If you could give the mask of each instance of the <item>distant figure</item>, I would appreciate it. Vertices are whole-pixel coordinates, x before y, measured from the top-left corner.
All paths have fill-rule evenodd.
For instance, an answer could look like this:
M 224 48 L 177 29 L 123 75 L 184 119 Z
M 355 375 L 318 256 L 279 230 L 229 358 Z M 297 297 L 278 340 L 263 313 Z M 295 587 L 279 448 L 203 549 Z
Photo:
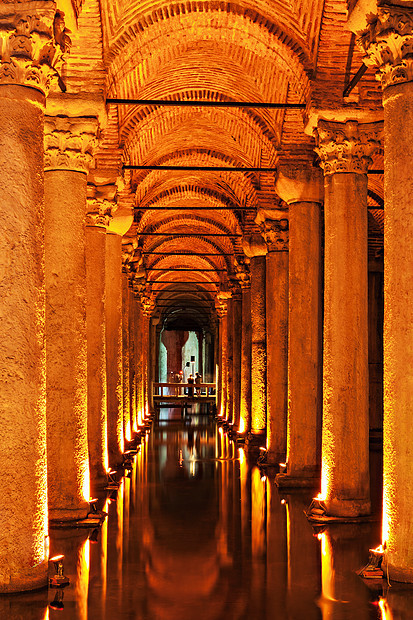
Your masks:
M 202 377 L 199 372 L 196 372 L 195 378 L 194 382 L 196 387 L 195 386 L 196 394 L 197 396 L 201 396 L 201 388 L 196 386 L 200 386 L 200 385 L 202 382 Z
M 194 382 L 194 378 L 192 374 L 191 373 L 188 377 L 187 382 L 189 387 L 188 388 L 188 395 L 189 397 L 193 397 L 194 395 L 194 386 L 193 388 Z
M 183 380 L 183 372 L 182 370 L 178 373 L 176 373 L 175 378 L 175 382 L 179 384 L 181 384 Z M 178 388 L 176 388 L 176 395 L 179 396 L 181 392 L 181 390 L 178 386 Z
M 176 381 L 175 377 L 175 373 L 172 371 L 171 370 L 169 377 L 169 383 L 175 383 Z M 175 388 L 169 388 L 169 394 L 172 395 L 176 392 Z

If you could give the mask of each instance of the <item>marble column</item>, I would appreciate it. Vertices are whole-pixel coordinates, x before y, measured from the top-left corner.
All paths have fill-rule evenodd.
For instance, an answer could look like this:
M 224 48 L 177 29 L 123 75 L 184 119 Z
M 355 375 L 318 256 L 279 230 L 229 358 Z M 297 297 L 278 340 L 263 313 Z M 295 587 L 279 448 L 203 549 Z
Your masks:
M 227 372 L 226 370 L 227 366 L 226 358 L 227 346 L 227 306 L 226 302 L 222 302 L 217 310 L 217 313 L 219 317 L 219 325 L 218 332 L 219 336 L 218 355 L 218 383 L 217 387 L 218 399 L 218 415 L 223 418 L 225 417 L 227 392 L 226 386 Z
M 226 360 L 226 399 L 225 418 L 229 423 L 233 422 L 234 390 L 233 379 L 233 356 L 234 342 L 233 338 L 234 334 L 234 324 L 233 301 L 232 295 L 228 300 L 227 305 L 227 337 Z
M 372 154 L 380 142 L 376 125 L 359 125 L 355 120 L 342 123 L 320 120 L 317 129 L 318 152 L 325 175 L 325 255 L 324 300 L 323 414 L 321 495 L 327 514 L 337 517 L 357 517 L 370 513 L 369 464 L 368 359 L 367 290 L 367 170 Z
M 89 478 L 87 415 L 87 358 L 86 303 L 85 220 L 86 212 L 86 175 L 92 160 L 92 151 L 96 142 L 97 121 L 93 118 L 74 118 L 57 116 L 45 118 L 45 264 L 46 286 L 46 348 L 48 487 L 49 515 L 53 519 L 69 521 L 86 517 L 90 500 Z
M 287 453 L 285 473 L 277 475 L 276 482 L 279 486 L 317 486 L 319 479 L 321 460 L 322 370 L 322 330 L 321 251 L 321 220 L 320 205 L 324 199 L 322 172 L 319 168 L 291 166 L 280 170 L 276 186 L 277 193 L 289 206 L 289 248 L 288 385 Z
M 251 425 L 251 283 L 249 271 L 246 264 L 240 264 L 236 270 L 236 276 L 239 282 L 241 290 L 241 349 L 240 372 L 240 411 L 238 432 L 242 435 L 250 431 Z
M 87 371 L 88 387 L 87 391 L 88 413 L 88 432 L 89 462 L 92 488 L 94 489 L 107 479 L 108 462 L 107 439 L 107 409 L 106 386 L 106 331 L 105 308 L 105 279 L 106 229 L 110 215 L 107 210 L 106 204 L 94 199 L 88 201 L 88 212 L 86 220 L 86 274 L 87 296 L 86 318 L 87 330 Z
M 2 46 L 0 53 L 0 115 L 1 121 L 0 144 L 0 209 L 1 217 L 0 250 L 0 409 L 2 443 L 0 462 L 4 483 L 4 503 L 0 512 L 0 530 L 3 536 L 0 551 L 0 593 L 42 588 L 47 582 L 48 531 L 46 430 L 44 234 L 44 201 L 43 138 L 45 95 L 52 72 L 46 64 L 39 66 L 40 58 L 51 46 L 55 3 L 32 3 L 30 15 L 39 19 L 27 19 L 28 4 L 3 4 L 0 19 Z M 19 17 L 25 25 L 24 32 L 16 32 Z M 13 43 L 18 34 L 20 45 L 14 48 Z
M 266 333 L 266 260 L 267 246 L 259 235 L 248 239 L 244 238 L 243 243 L 244 252 L 250 259 L 251 293 L 251 395 L 252 393 L 250 441 L 264 446 L 266 439 L 266 425 L 267 419 L 266 400 L 267 378 Z
M 239 429 L 240 419 L 240 408 L 241 386 L 241 350 L 242 332 L 241 328 L 242 324 L 242 302 L 241 291 L 234 289 L 232 297 L 233 309 L 232 307 L 233 315 L 233 415 L 232 420 L 235 429 Z
M 136 388 L 137 356 L 137 306 L 132 287 L 129 288 L 130 326 L 129 338 L 130 344 L 129 356 L 130 370 L 130 400 L 131 414 L 132 434 L 138 431 L 137 414 L 137 392 Z
M 267 462 L 273 466 L 285 460 L 286 454 L 287 430 L 288 365 L 288 269 L 289 263 L 288 240 L 289 236 L 288 227 L 288 212 L 272 210 L 267 212 L 270 216 L 278 219 L 265 219 L 262 225 L 263 236 L 268 246 L 268 253 L 266 259 L 266 318 L 267 340 Z
M 130 319 L 129 296 L 129 281 L 126 264 L 123 262 L 122 285 L 122 365 L 123 407 L 123 416 L 124 438 L 128 442 L 132 439 L 130 401 L 130 360 L 129 356 L 130 340 Z
M 122 341 L 122 237 L 115 233 L 108 232 L 106 236 L 106 358 L 107 384 L 107 424 L 109 463 L 111 467 L 115 467 L 121 462 L 124 449 L 123 398 Z
M 383 542 L 387 544 L 385 560 L 391 579 L 413 583 L 413 549 L 411 543 L 413 520 L 411 501 L 413 486 L 413 460 L 411 456 L 411 423 L 413 412 L 413 307 L 411 301 L 413 280 L 412 265 L 413 206 L 413 178 L 412 174 L 413 154 L 413 63 L 411 51 L 413 43 L 413 8 L 387 5 L 377 9 L 377 22 L 363 24 L 366 29 L 361 38 L 366 54 L 366 63 L 378 66 L 383 92 L 384 120 L 384 185 L 385 207 L 384 262 L 384 404 L 383 451 L 384 455 Z

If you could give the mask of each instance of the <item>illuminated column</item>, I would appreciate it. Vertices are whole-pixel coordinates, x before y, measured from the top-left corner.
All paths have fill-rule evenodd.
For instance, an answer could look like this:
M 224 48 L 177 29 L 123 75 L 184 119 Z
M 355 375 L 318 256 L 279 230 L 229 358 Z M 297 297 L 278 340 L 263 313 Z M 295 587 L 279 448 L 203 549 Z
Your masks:
M 156 374 L 158 350 L 159 337 L 158 326 L 160 322 L 160 318 L 155 316 L 151 316 L 149 326 L 150 330 L 149 337 L 149 361 L 148 359 L 149 367 L 148 384 L 149 396 L 150 412 L 153 412 L 154 408 L 153 397 L 153 382 L 157 382 Z
M 236 429 L 239 429 L 240 417 L 240 400 L 241 378 L 241 347 L 242 333 L 241 329 L 242 321 L 241 291 L 234 289 L 232 299 L 233 309 L 233 416 L 232 420 Z
M 0 201 L 1 223 L 0 255 L 0 409 L 2 444 L 0 463 L 6 486 L 3 506 L 0 510 L 0 530 L 3 536 L 0 551 L 0 593 L 42 588 L 47 582 L 47 537 L 48 533 L 47 506 L 45 346 L 44 223 L 43 133 L 45 96 L 48 81 L 52 73 L 47 64 L 39 64 L 39 58 L 47 59 L 46 50 L 53 56 L 52 35 L 55 6 L 53 2 L 33 3 L 28 17 L 28 4 L 2 4 L 0 19 L 1 48 L 0 55 L 0 116 L 2 120 L 0 136 Z M 16 28 L 21 18 L 23 26 L 19 33 Z M 12 47 L 16 39 L 20 45 Z
M 130 360 L 129 356 L 130 338 L 130 325 L 129 290 L 129 285 L 127 267 L 123 261 L 122 286 L 122 385 L 123 389 L 122 393 L 124 437 L 127 441 L 131 441 L 131 423 L 130 400 Z
M 265 213 L 275 219 L 265 219 L 262 224 L 263 235 L 268 247 L 268 253 L 266 259 L 266 319 L 267 343 L 267 463 L 276 464 L 285 460 L 286 452 L 287 422 L 288 345 L 288 267 L 289 263 L 288 242 L 288 212 L 272 210 Z
M 225 417 L 226 409 L 226 404 L 228 396 L 227 383 L 227 352 L 228 342 L 227 338 L 228 334 L 228 319 L 227 314 L 228 302 L 227 304 L 228 297 L 227 293 L 220 292 L 217 295 L 216 308 L 219 319 L 219 359 L 218 388 L 219 400 L 218 415 Z
M 276 481 L 279 486 L 313 486 L 318 483 L 321 459 L 322 350 L 321 241 L 320 204 L 324 198 L 324 192 L 322 174 L 320 168 L 305 168 L 292 167 L 279 170 L 276 186 L 277 193 L 289 206 L 289 252 L 288 383 L 287 462 L 286 473 L 277 475 Z
M 137 415 L 137 401 L 136 378 L 137 354 L 137 305 L 132 288 L 130 286 L 129 291 L 130 323 L 129 322 L 130 330 L 129 334 L 130 348 L 129 352 L 130 368 L 130 400 L 131 414 L 132 434 L 138 430 Z
M 227 306 L 227 338 L 226 361 L 226 410 L 225 417 L 227 421 L 231 423 L 233 419 L 234 390 L 233 379 L 233 369 L 234 327 L 233 301 L 232 296 L 228 299 Z
M 371 156 L 378 144 L 378 131 L 375 125 L 360 125 L 355 121 L 340 123 L 320 120 L 317 127 L 318 151 L 325 176 L 325 242 L 323 407 L 322 463 L 322 481 L 321 496 L 329 515 L 340 517 L 355 517 L 370 513 L 369 470 L 368 366 L 367 293 L 367 171 Z
M 85 226 L 86 206 L 86 175 L 92 160 L 92 150 L 96 141 L 97 121 L 93 118 L 74 118 L 57 116 L 45 118 L 45 265 L 46 287 L 46 348 L 47 414 L 48 492 L 50 519 L 71 520 L 86 517 L 88 511 L 89 489 L 88 438 L 87 427 L 87 359 L 86 304 Z
M 107 425 L 108 441 L 109 463 L 112 468 L 121 462 L 124 447 L 123 432 L 123 395 L 122 372 L 122 242 L 122 237 L 115 233 L 108 232 L 106 236 L 106 359 L 107 381 Z
M 267 364 L 266 351 L 266 259 L 267 247 L 260 235 L 249 239 L 243 239 L 244 252 L 250 259 L 251 291 L 251 389 L 252 393 L 251 414 L 251 432 L 250 439 L 255 443 L 264 444 L 266 431 L 266 389 L 267 373 L 266 368 Z
M 94 487 L 107 479 L 106 473 L 108 468 L 107 437 L 106 361 L 105 293 L 105 283 L 106 228 L 110 217 L 110 203 L 92 199 L 87 201 L 89 210 L 86 220 L 86 273 L 87 295 L 86 320 L 87 326 L 87 371 L 88 387 L 87 392 L 88 414 L 88 433 L 89 461 L 92 487 Z
M 236 264 L 235 269 L 237 278 L 239 282 L 241 290 L 241 304 L 242 310 L 241 323 L 241 349 L 240 372 L 240 404 L 239 433 L 243 434 L 249 431 L 251 427 L 251 283 L 249 271 L 246 264 Z
M 413 487 L 413 460 L 411 454 L 411 423 L 413 412 L 413 307 L 411 301 L 413 280 L 412 265 L 413 206 L 413 179 L 412 175 L 413 153 L 412 133 L 413 129 L 413 62 L 411 52 L 413 41 L 413 8 L 386 5 L 378 10 L 377 22 L 362 25 L 370 30 L 360 38 L 367 53 L 366 63 L 378 65 L 383 91 L 384 119 L 385 230 L 384 243 L 384 487 L 383 541 L 387 544 L 386 559 L 390 577 L 398 581 L 413 582 L 413 550 L 411 542 L 413 523 L 410 492 Z

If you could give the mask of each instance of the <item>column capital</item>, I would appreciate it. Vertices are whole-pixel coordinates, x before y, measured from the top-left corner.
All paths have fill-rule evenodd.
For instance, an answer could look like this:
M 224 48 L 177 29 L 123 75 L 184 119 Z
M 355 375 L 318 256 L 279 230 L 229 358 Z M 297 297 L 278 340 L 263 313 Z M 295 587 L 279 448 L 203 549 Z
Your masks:
M 245 254 L 249 258 L 253 258 L 266 255 L 268 250 L 265 242 L 260 233 L 254 235 L 244 236 L 242 239 L 242 248 Z
M 235 277 L 238 281 L 239 287 L 240 285 L 241 290 L 248 289 L 251 287 L 251 278 L 250 274 L 249 265 L 246 261 L 239 261 L 235 258 L 234 265 Z
M 358 43 L 366 54 L 363 60 L 366 65 L 378 66 L 377 78 L 380 82 L 383 90 L 389 86 L 402 83 L 413 81 L 413 7 L 393 5 L 384 1 L 377 9 L 377 14 L 366 15 L 366 28 L 359 34 Z
M 48 0 L 24 2 L 13 2 L 9 0 L 0 4 L 0 39 L 2 43 L 0 47 L 0 85 L 18 85 L 32 87 L 47 96 L 52 79 L 58 75 L 55 67 L 62 58 L 63 53 L 70 50 L 71 41 L 64 23 L 64 13 L 56 10 L 56 3 Z
M 45 170 L 69 170 L 82 172 L 87 174 L 93 162 L 93 152 L 97 145 L 98 120 L 93 117 L 57 117 L 45 116 L 45 135 L 44 139 L 45 155 Z
M 298 166 L 293 164 L 280 167 L 275 185 L 276 191 L 279 197 L 289 205 L 300 202 L 320 203 L 324 203 L 324 181 L 321 169 L 310 165 L 306 166 Z
M 279 219 L 265 219 L 260 226 L 262 233 L 262 235 L 268 247 L 268 252 L 288 252 L 289 246 L 289 225 L 288 212 L 284 212 L 280 211 L 283 217 Z
M 111 201 L 104 199 L 92 198 L 88 198 L 87 203 L 86 226 L 108 228 L 112 215 L 112 210 L 116 205 Z
M 134 262 L 135 254 L 137 247 L 137 243 L 136 239 L 128 238 L 122 238 L 122 263 L 124 271 L 129 272 L 131 268 L 131 263 Z M 140 253 L 141 256 L 141 250 Z
M 380 147 L 383 128 L 382 123 L 366 123 L 360 124 L 354 120 L 343 122 L 328 121 L 320 119 L 315 134 L 317 146 L 315 149 L 321 160 L 320 164 L 324 171 L 325 176 L 337 173 L 351 173 L 366 174 L 374 153 Z

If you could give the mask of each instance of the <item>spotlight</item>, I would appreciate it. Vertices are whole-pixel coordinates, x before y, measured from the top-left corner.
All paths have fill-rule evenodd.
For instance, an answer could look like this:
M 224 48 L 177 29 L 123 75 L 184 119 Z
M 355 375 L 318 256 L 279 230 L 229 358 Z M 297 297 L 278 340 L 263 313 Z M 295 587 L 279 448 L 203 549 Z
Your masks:
M 373 578 L 380 579 L 383 577 L 383 571 L 381 567 L 385 551 L 384 547 L 381 545 L 374 549 L 369 549 L 369 559 L 367 564 L 360 570 L 358 574 L 363 578 L 369 579 Z
M 55 574 L 53 577 L 50 577 L 49 582 L 50 587 L 63 587 L 68 586 L 70 582 L 69 578 L 64 575 L 64 571 L 63 562 L 64 555 L 58 555 L 50 559 L 54 566 Z
M 100 530 L 97 528 L 96 528 L 92 530 L 88 538 L 91 543 L 96 543 L 98 542 L 99 534 Z
M 63 600 L 64 596 L 64 591 L 60 589 L 56 591 L 54 600 L 48 604 L 51 609 L 58 610 L 63 610 L 64 608 Z
M 287 462 L 283 462 L 285 463 L 279 463 L 279 469 L 280 473 L 286 473 L 287 467 Z
M 108 482 L 106 488 L 105 486 L 105 490 L 117 490 L 120 484 L 116 481 L 116 477 L 117 471 L 112 469 L 107 472 L 108 478 Z

